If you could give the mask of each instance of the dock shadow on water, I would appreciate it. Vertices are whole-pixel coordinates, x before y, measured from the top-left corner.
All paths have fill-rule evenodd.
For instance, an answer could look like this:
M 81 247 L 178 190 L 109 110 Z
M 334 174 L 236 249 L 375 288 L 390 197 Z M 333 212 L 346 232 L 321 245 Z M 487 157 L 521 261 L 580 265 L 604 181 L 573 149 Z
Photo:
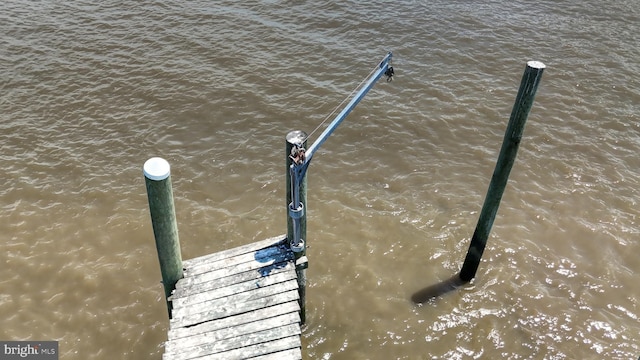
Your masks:
M 437 298 L 455 290 L 468 283 L 460 279 L 458 273 L 450 278 L 430 286 L 422 289 L 413 294 L 411 297 L 412 302 L 416 304 L 422 304 Z
M 266 264 L 257 270 L 263 277 L 269 276 L 272 271 L 286 267 L 288 262 L 292 258 L 285 247 L 285 245 L 276 245 L 256 251 L 254 258 L 256 262 Z

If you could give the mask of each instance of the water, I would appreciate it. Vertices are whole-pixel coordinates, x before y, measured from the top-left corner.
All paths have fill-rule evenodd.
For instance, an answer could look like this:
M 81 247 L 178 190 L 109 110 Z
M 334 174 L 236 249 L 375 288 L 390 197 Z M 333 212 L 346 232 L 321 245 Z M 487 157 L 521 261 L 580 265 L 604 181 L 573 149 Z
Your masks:
M 640 78 L 638 74 L 640 9 L 635 1 L 460 1 L 302 2 L 280 1 L 246 2 L 58 1 L 3 1 L 0 14 L 0 165 L 0 226 L 2 277 L 0 284 L 0 340 L 59 340 L 61 359 L 160 359 L 168 325 L 142 175 L 142 163 L 151 156 L 163 156 L 171 162 L 183 257 L 190 258 L 284 233 L 284 135 L 289 131 L 314 129 L 391 49 L 394 53 L 395 81 L 379 83 L 317 153 L 309 173 L 308 323 L 303 334 L 304 351 L 308 359 L 636 359 L 640 354 L 639 254 Z M 478 275 L 473 283 L 419 307 L 411 303 L 411 294 L 448 278 L 459 270 L 476 223 L 524 67 L 527 60 L 540 60 L 547 65 Z

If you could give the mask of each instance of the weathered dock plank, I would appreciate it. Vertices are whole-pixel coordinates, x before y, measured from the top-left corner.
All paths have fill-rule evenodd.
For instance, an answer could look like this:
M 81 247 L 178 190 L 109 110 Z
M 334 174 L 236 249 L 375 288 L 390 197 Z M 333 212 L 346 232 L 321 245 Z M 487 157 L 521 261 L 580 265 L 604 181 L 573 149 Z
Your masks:
M 302 359 L 302 353 L 300 348 L 293 348 L 295 349 L 290 349 L 278 352 L 260 356 L 252 357 L 251 360 L 270 360 L 293 359 Z
M 210 343 L 220 343 L 222 340 L 235 338 L 272 329 L 276 329 L 282 326 L 296 324 L 300 323 L 300 318 L 298 313 L 288 313 L 286 314 L 252 322 L 239 325 L 235 325 L 220 329 L 203 333 L 183 339 L 180 341 L 170 342 L 165 345 L 165 352 L 169 353 L 176 352 L 180 352 L 198 346 L 205 346 Z
M 286 235 L 279 235 L 271 238 L 230 249 L 215 253 L 206 255 L 188 260 L 183 260 L 183 266 L 188 268 L 195 267 L 202 263 L 206 264 L 238 255 L 249 253 L 276 245 L 282 244 L 286 239 Z
M 174 307 L 181 308 L 195 304 L 227 297 L 236 294 L 245 294 L 257 289 L 271 289 L 271 287 L 288 281 L 296 279 L 295 272 L 289 271 L 287 272 L 280 272 L 256 279 L 252 279 L 231 284 L 228 286 L 211 290 L 203 290 L 195 294 L 178 298 L 173 300 Z
M 252 359 L 259 356 L 270 355 L 278 352 L 283 353 L 287 350 L 296 349 L 300 349 L 301 345 L 300 336 L 292 336 L 286 338 L 278 339 L 270 342 L 251 345 L 243 348 L 239 348 L 220 353 L 216 353 L 196 358 L 199 360 L 231 360 Z M 279 360 L 301 360 L 302 356 L 289 358 L 283 357 L 278 357 Z
M 233 276 L 220 278 L 215 281 L 211 281 L 197 284 L 192 284 L 192 286 L 183 286 L 179 289 L 175 289 L 170 299 L 174 300 L 185 297 L 191 296 L 195 293 L 204 292 L 229 286 L 242 282 L 252 280 L 256 281 L 265 278 L 264 274 L 274 275 L 281 272 L 286 272 L 296 267 L 292 261 L 285 261 L 265 266 L 259 269 L 260 271 L 251 270 L 236 274 Z M 191 289 L 197 285 L 198 289 Z
M 193 326 L 208 321 L 220 319 L 237 314 L 256 310 L 293 301 L 297 301 L 299 297 L 297 290 L 294 290 L 268 297 L 257 299 L 244 304 L 230 304 L 221 308 L 205 310 L 181 318 L 169 320 L 171 328 Z
M 298 284 L 293 255 L 285 244 L 286 237 L 281 236 L 183 262 L 184 278 L 179 280 L 170 299 L 173 306 L 168 337 L 165 347 L 164 360 L 210 359 L 301 359 L 300 314 Z
M 192 276 L 187 275 L 176 284 L 176 290 L 207 282 L 213 281 L 221 278 L 247 271 L 270 269 L 270 266 L 279 263 L 290 261 L 294 258 L 292 253 L 283 251 L 272 257 L 253 259 L 247 259 L 247 261 L 222 267 L 211 266 L 204 271 Z
M 276 306 L 261 308 L 257 310 L 225 318 L 198 324 L 193 326 L 176 328 L 169 330 L 168 339 L 171 340 L 192 336 L 233 326 L 257 321 L 263 319 L 289 313 L 293 313 L 298 314 L 300 308 L 298 302 L 285 302 Z
M 228 341 L 210 342 L 188 348 L 183 348 L 175 352 L 165 352 L 164 356 L 168 359 L 179 360 L 197 358 L 210 355 L 227 352 L 232 350 L 241 349 L 237 352 L 245 356 L 254 356 L 261 355 L 256 353 L 255 348 L 251 350 L 244 349 L 260 345 L 256 348 L 264 348 L 272 341 L 297 336 L 299 342 L 300 326 L 296 324 L 292 324 L 256 332 L 233 338 Z M 248 355 L 244 354 L 251 353 Z
M 287 282 L 261 288 L 256 288 L 255 290 L 232 295 L 220 298 L 204 303 L 197 303 L 193 306 L 179 307 L 174 307 L 173 312 L 173 318 L 169 323 L 185 323 L 189 325 L 197 323 L 189 320 L 193 318 L 199 318 L 200 314 L 208 314 L 205 316 L 211 316 L 211 319 L 225 317 L 237 313 L 241 313 L 255 309 L 256 304 L 262 304 L 279 295 L 291 290 L 297 290 L 298 286 L 296 279 Z
M 253 261 L 257 261 L 261 263 L 268 261 L 278 255 L 283 254 L 282 248 L 285 244 L 278 243 L 269 247 L 255 251 L 240 254 L 209 262 L 198 262 L 188 268 L 188 275 L 192 276 L 196 274 L 207 272 L 212 268 L 220 269 L 247 262 Z

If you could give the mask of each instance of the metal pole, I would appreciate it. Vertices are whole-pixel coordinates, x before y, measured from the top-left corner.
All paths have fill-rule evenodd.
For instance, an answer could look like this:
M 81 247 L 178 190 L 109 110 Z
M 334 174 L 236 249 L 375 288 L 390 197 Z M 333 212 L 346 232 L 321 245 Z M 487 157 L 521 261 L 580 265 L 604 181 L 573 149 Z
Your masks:
M 146 161 L 143 167 L 150 211 L 157 251 L 158 255 L 169 316 L 171 318 L 172 303 L 168 299 L 173 291 L 178 280 L 183 277 L 183 269 L 172 189 L 169 163 L 162 158 L 154 157 Z
M 295 256 L 300 299 L 301 314 L 301 322 L 305 324 L 306 270 L 307 266 L 306 249 L 306 208 L 307 204 L 306 183 L 306 172 L 311 159 L 316 150 L 324 143 L 331 134 L 368 92 L 382 75 L 387 75 L 389 81 L 393 75 L 393 69 L 389 64 L 393 54 L 389 51 L 365 83 L 346 106 L 334 119 L 307 151 L 306 147 L 308 135 L 302 131 L 293 131 L 287 134 L 285 151 L 286 161 L 286 193 L 287 215 L 287 237 L 289 245 Z
M 542 62 L 534 61 L 529 61 L 524 72 L 516 99 L 505 134 L 498 160 L 490 183 L 476 228 L 472 237 L 469 249 L 459 274 L 460 279 L 465 282 L 471 281 L 475 276 L 493 223 L 513 165 L 517 154 L 518 147 L 522 137 L 525 123 L 532 106 L 539 83 L 545 66 Z
M 318 148 L 323 144 L 338 126 L 355 107 L 375 84 L 387 71 L 390 68 L 389 63 L 392 58 L 392 54 L 390 51 L 383 59 L 375 72 L 368 80 L 365 84 L 339 114 L 334 119 L 323 132 L 309 148 L 306 153 L 306 162 L 309 162 Z
M 307 182 L 306 173 L 298 183 L 292 173 L 292 167 L 293 161 L 290 156 L 294 148 L 305 148 L 307 144 L 307 139 L 308 135 L 302 131 L 291 131 L 286 136 L 286 145 L 285 149 L 286 165 L 286 191 L 287 219 L 287 238 L 295 256 L 296 264 L 301 263 L 306 259 L 306 215 L 307 195 L 306 188 Z M 296 268 L 298 285 L 301 322 L 304 324 L 306 319 L 306 262 L 304 262 L 305 266 L 297 266 Z M 300 239 L 299 244 L 293 242 Z

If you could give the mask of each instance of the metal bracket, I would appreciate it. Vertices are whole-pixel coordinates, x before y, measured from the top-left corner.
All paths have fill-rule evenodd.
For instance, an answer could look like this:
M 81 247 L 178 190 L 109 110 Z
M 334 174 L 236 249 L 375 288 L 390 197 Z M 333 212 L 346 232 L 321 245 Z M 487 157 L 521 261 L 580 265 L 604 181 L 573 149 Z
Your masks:
M 297 259 L 295 264 L 296 266 L 296 270 L 300 270 L 307 269 L 308 267 L 308 260 L 306 256 L 303 256 L 298 259 Z

